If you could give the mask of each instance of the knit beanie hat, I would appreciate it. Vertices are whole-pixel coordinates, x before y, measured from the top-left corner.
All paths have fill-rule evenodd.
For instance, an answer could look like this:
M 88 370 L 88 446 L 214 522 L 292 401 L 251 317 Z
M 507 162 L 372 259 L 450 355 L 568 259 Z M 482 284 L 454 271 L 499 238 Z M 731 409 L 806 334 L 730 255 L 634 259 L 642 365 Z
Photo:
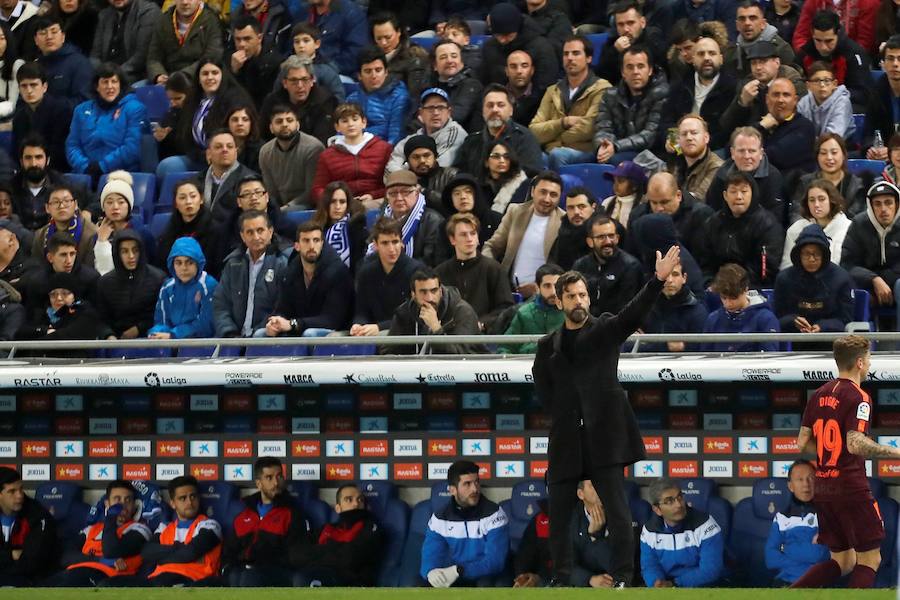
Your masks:
M 522 14 L 516 6 L 508 2 L 504 2 L 495 5 L 489 13 L 490 29 L 493 34 L 504 34 L 517 33 L 522 25 L 523 19 Z
M 412 152 L 418 149 L 425 148 L 429 149 L 437 158 L 437 149 L 435 140 L 427 135 L 419 134 L 410 137 L 404 145 L 404 155 L 407 160 Z
M 112 171 L 108 176 L 108 181 L 101 191 L 100 198 L 101 208 L 107 196 L 112 193 L 117 193 L 127 200 L 132 211 L 134 207 L 133 177 L 127 171 L 121 170 Z

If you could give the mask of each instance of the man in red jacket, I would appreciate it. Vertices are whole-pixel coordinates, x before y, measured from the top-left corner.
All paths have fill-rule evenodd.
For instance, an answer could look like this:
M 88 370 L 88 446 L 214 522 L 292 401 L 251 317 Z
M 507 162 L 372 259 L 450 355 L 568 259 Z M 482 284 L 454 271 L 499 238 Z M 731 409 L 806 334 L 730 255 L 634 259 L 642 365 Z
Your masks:
M 845 34 L 871 55 L 876 54 L 875 41 L 875 27 L 879 5 L 879 0 L 839 0 L 835 2 L 831 0 L 806 0 L 803 4 L 799 20 L 793 35 L 792 46 L 798 53 L 812 37 L 812 23 L 813 17 L 818 11 L 827 10 L 835 12 L 839 15 Z

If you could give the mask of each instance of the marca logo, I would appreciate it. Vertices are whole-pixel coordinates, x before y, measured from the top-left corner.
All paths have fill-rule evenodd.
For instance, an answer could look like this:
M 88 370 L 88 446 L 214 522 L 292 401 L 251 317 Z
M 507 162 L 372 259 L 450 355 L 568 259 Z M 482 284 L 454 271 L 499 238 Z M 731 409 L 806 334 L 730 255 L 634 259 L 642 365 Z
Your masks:
M 16 401 L 16 397 L 12 395 L 0 395 L 0 412 L 15 412 L 17 403 Z
M 292 456 L 297 457 L 319 457 L 321 454 L 321 442 L 318 440 L 300 440 L 292 443 Z
M 130 481 L 145 481 L 151 479 L 151 464 L 122 464 L 123 478 Z
M 223 453 L 226 458 L 244 457 L 248 457 L 252 456 L 252 441 L 223 441 Z
M 196 478 L 201 481 L 214 481 L 219 479 L 219 466 L 216 464 L 192 464 L 190 467 L 190 473 Z
M 529 477 L 534 478 L 543 479 L 547 471 L 548 467 L 548 461 L 531 461 L 529 467 L 530 472 Z
M 284 383 L 291 385 L 315 385 L 315 381 L 312 375 L 307 373 L 297 373 L 293 374 L 284 374 Z
M 462 431 L 490 431 L 490 421 L 488 415 L 465 415 L 460 418 Z
M 151 443 L 149 440 L 139 441 L 127 440 L 122 442 L 122 457 L 151 457 Z
M 170 393 L 160 393 L 155 396 L 154 401 L 155 407 L 157 412 L 180 412 L 184 411 L 186 405 L 184 396 L 180 394 Z
M 326 457 L 350 457 L 354 456 L 354 441 L 346 439 L 344 440 L 326 440 Z
M 47 481 L 51 479 L 51 469 L 49 464 L 26 464 L 22 466 L 22 481 Z
M 739 454 L 764 454 L 768 453 L 768 439 L 764 437 L 744 437 L 742 436 L 738 438 L 739 442 Z
M 396 439 L 393 443 L 393 455 L 399 457 L 422 456 L 423 452 L 423 443 L 421 439 Z
M 711 454 L 733 454 L 733 438 L 729 437 L 705 437 L 703 442 L 704 446 L 704 453 Z
M 280 457 L 286 457 L 287 453 L 287 442 L 284 440 L 259 440 L 257 443 L 257 456 L 261 457 L 265 456 Z
M 696 437 L 668 437 L 668 451 L 672 454 L 696 454 L 698 450 L 698 441 Z
M 645 448 L 645 452 L 648 454 L 663 454 L 663 438 L 660 436 L 643 436 L 643 441 Z
M 809 381 L 827 381 L 835 377 L 837 375 L 829 370 L 803 370 L 802 373 L 804 380 Z
M 450 392 L 428 392 L 426 395 L 426 403 L 428 410 L 437 411 L 447 411 L 456 409 L 456 399 L 454 394 Z
M 218 457 L 218 442 L 214 440 L 192 440 L 190 443 L 190 457 Z
M 699 420 L 697 414 L 689 413 L 676 413 L 669 416 L 670 429 L 697 429 Z
M 55 479 L 63 481 L 80 481 L 84 479 L 84 464 L 57 464 L 55 468 Z
M 46 458 L 50 456 L 50 441 L 24 441 L 22 447 L 22 456 L 26 458 Z
M 525 419 L 524 414 L 498 414 L 496 417 L 496 429 L 502 431 L 521 431 L 525 429 Z
M 433 439 L 428 442 L 428 456 L 455 456 L 457 453 L 457 443 L 455 439 Z
M 225 481 L 251 481 L 252 477 L 252 465 L 248 463 L 243 464 L 224 464 L 224 477 Z
M 739 461 L 738 468 L 740 478 L 761 478 L 768 477 L 768 463 L 765 461 Z
M 423 480 L 423 472 L 422 463 L 395 463 L 393 466 L 393 478 L 396 480 Z
M 88 441 L 89 455 L 91 457 L 114 457 L 118 456 L 116 442 L 111 440 L 105 440 L 99 441 Z
M 355 469 L 353 464 L 347 463 L 341 463 L 337 464 L 326 464 L 326 480 L 353 480 L 355 477 Z
M 728 431 L 733 429 L 733 417 L 731 414 L 717 413 L 704 413 L 703 418 L 703 426 L 704 430 L 715 430 Z
M 89 464 L 89 480 L 94 481 L 108 481 L 115 480 L 118 476 L 118 467 L 114 464 Z M 143 479 L 149 479 L 149 477 Z
M 393 396 L 393 406 L 395 410 L 422 410 L 422 393 L 395 393 Z
M 878 460 L 878 475 L 881 477 L 900 477 L 900 460 Z
M 359 443 L 359 457 L 387 457 L 389 452 L 388 444 L 388 440 L 361 440 Z
M 523 437 L 498 437 L 495 441 L 495 450 L 497 454 L 523 454 L 525 451 L 525 441 Z
M 775 477 L 787 478 L 793 461 L 783 460 L 776 460 L 772 462 L 772 476 Z
M 487 439 L 475 439 L 467 438 L 462 440 L 462 452 L 463 456 L 488 456 L 491 452 L 491 440 Z
M 297 481 L 303 480 L 310 481 L 318 481 L 321 477 L 321 466 L 318 464 L 298 464 L 296 463 L 291 465 L 291 479 Z
M 291 419 L 291 430 L 293 434 L 302 433 L 320 433 L 320 419 L 316 417 L 295 417 Z
M 517 478 L 524 477 L 524 461 L 496 461 L 496 474 L 498 478 Z
M 722 460 L 723 461 L 716 460 L 712 461 L 703 461 L 703 476 L 712 478 L 716 477 L 723 478 L 729 478 L 733 477 L 733 465 L 732 461 Z
M 185 442 L 182 440 L 167 440 L 165 441 L 156 441 L 156 455 L 160 457 L 185 457 Z
M 448 471 L 451 463 L 428 463 L 428 480 L 446 480 Z
M 184 418 L 158 418 L 156 432 L 161 435 L 167 435 L 184 434 Z
M 531 454 L 547 454 L 549 446 L 549 441 L 548 437 L 531 437 L 529 441 L 529 449 Z
M 699 475 L 698 461 L 687 461 L 673 460 L 669 462 L 668 471 L 670 477 L 695 477 Z
M 214 394 L 190 394 L 190 411 L 218 411 L 218 396 Z
M 253 399 L 251 395 L 247 394 L 225 394 L 222 403 L 224 412 L 248 412 L 252 410 L 253 406 Z
M 772 452 L 775 454 L 799 454 L 799 449 L 797 445 L 796 437 L 772 437 Z
M 184 464 L 156 464 L 156 480 L 167 481 L 179 477 L 184 476 L 185 472 Z
M 465 410 L 483 410 L 490 409 L 490 394 L 486 392 L 463 392 L 462 397 L 462 408 Z
M 59 440 L 55 442 L 55 456 L 58 458 L 82 458 L 84 455 L 84 442 L 79 440 Z
M 663 476 L 663 462 L 660 460 L 645 460 L 643 461 L 639 461 L 634 464 L 634 476 L 640 478 L 657 478 Z

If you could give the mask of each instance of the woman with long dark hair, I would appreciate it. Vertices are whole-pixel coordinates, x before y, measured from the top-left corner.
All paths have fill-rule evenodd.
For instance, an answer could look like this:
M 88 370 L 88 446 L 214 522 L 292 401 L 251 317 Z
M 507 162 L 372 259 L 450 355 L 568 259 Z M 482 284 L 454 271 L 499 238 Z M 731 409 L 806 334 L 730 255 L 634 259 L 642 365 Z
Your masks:
M 259 173 L 259 152 L 261 145 L 258 112 L 252 103 L 236 102 L 226 116 L 226 124 L 228 129 L 234 137 L 237 147 L 238 162 Z
M 205 205 L 200 181 L 191 179 L 179 182 L 175 189 L 172 213 L 169 222 L 157 242 L 157 264 L 167 271 L 166 261 L 174 241 L 182 237 L 191 237 L 197 240 L 205 256 L 218 256 L 218 233 L 214 231 L 212 215 Z M 219 274 L 221 265 L 208 264 L 206 270 L 215 276 Z
M 354 198 L 348 185 L 342 181 L 335 181 L 326 186 L 321 196 L 318 207 L 312 221 L 322 226 L 325 233 L 325 241 L 337 252 L 344 264 L 354 272 L 364 257 L 367 247 L 368 232 L 366 226 L 366 211 L 361 202 Z
M 75 45 L 84 56 L 90 56 L 98 20 L 98 11 L 92 0 L 53 0 L 50 14 L 59 18 L 68 43 Z
M 849 172 L 847 163 L 848 153 L 845 141 L 842 137 L 834 133 L 827 133 L 816 138 L 815 151 L 818 170 L 801 177 L 793 199 L 794 220 L 801 218 L 800 213 L 805 202 L 808 188 L 814 180 L 825 179 L 835 186 L 839 192 L 843 200 L 842 204 L 846 213 L 850 218 L 859 212 L 865 211 L 865 192 L 868 185 L 859 177 Z M 900 136 L 897 136 L 897 146 L 900 147 Z
M 528 191 L 528 178 L 520 166 L 519 158 L 515 150 L 501 142 L 497 142 L 490 149 L 485 161 L 482 175 L 481 186 L 485 196 L 491 204 L 491 209 L 502 217 L 511 203 L 521 203 L 525 201 Z

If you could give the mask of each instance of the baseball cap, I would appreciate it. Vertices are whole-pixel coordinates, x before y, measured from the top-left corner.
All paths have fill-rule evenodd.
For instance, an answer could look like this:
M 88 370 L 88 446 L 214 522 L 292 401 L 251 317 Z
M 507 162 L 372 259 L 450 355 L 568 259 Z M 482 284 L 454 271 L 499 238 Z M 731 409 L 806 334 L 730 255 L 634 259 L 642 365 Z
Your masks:
M 646 175 L 643 169 L 634 162 L 629 160 L 620 162 L 613 170 L 603 173 L 603 176 L 608 179 L 612 179 L 615 177 L 622 177 L 636 182 L 640 184 L 646 183 L 647 179 Z
M 420 100 L 423 104 L 425 100 L 428 96 L 436 95 L 442 97 L 445 101 L 450 102 L 449 96 L 447 92 L 441 88 L 436 87 L 432 87 L 424 90 L 420 95 Z
M 866 196 L 868 201 L 876 196 L 881 195 L 889 195 L 893 197 L 896 202 L 900 203 L 900 188 L 890 182 L 882 180 L 875 183 L 868 189 Z

